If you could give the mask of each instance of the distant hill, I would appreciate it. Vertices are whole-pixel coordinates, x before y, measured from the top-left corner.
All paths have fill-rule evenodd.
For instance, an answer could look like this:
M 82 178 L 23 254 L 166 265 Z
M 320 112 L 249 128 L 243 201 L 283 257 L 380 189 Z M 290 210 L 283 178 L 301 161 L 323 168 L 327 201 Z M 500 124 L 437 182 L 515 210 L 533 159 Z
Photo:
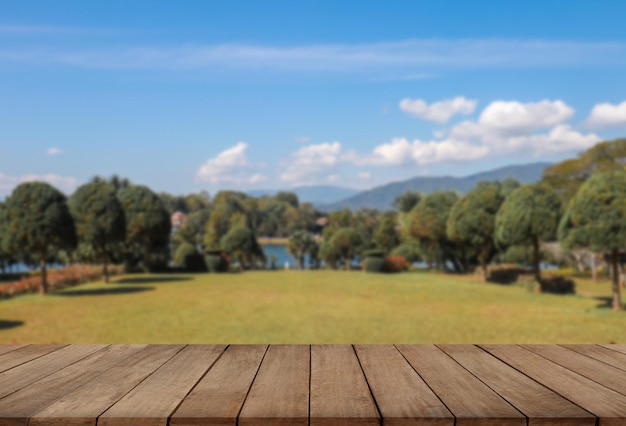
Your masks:
M 545 168 L 552 163 L 541 162 L 528 164 L 508 166 L 463 177 L 453 177 L 449 176 L 437 177 L 417 177 L 404 181 L 391 183 L 358 193 L 342 200 L 324 205 L 316 204 L 317 208 L 323 211 L 332 211 L 347 208 L 354 210 L 365 208 L 372 208 L 382 210 L 391 210 L 395 198 L 406 191 L 419 191 L 425 194 L 442 190 L 454 190 L 465 193 L 473 189 L 478 182 L 483 181 L 504 180 L 509 177 L 517 180 L 522 183 L 529 183 L 539 181 Z
M 347 198 L 359 193 L 359 190 L 342 187 L 326 185 L 320 185 L 318 186 L 303 186 L 286 189 L 276 190 L 254 190 L 246 192 L 251 196 L 258 197 L 266 195 L 274 195 L 278 192 L 283 191 L 296 193 L 300 202 L 309 202 L 315 205 L 324 205 L 333 203 Z

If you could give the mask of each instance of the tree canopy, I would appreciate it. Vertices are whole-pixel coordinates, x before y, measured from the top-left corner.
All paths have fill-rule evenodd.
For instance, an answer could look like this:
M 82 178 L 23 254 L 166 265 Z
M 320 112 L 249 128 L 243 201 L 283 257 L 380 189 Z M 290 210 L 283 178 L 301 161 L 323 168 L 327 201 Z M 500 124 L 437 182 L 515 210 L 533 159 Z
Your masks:
M 225 251 L 235 258 L 239 260 L 240 264 L 243 268 L 247 268 L 252 267 L 256 264 L 256 260 L 264 260 L 265 258 L 263 251 L 254 234 L 248 228 L 241 226 L 230 229 L 223 237 L 220 242 L 221 249 Z
M 523 185 L 516 189 L 506 198 L 496 216 L 495 241 L 502 248 L 517 245 L 531 245 L 533 250 L 533 263 L 536 279 L 539 283 L 541 279 L 540 270 L 540 242 L 556 240 L 556 233 L 561 215 L 561 203 L 557 194 L 551 187 L 541 183 Z
M 77 240 L 75 226 L 67 204 L 67 197 L 49 184 L 41 182 L 29 182 L 18 185 L 6 200 L 2 221 L 6 230 L 3 241 L 7 252 L 22 260 L 27 260 L 31 257 L 38 260 L 41 266 L 41 277 L 40 294 L 47 294 L 47 281 L 46 264 L 51 253 L 60 250 L 70 250 L 76 248 Z
M 297 260 L 299 270 L 304 268 L 304 258 L 307 253 L 312 257 L 318 252 L 318 245 L 313 236 L 310 232 L 303 230 L 296 230 L 291 236 L 288 241 L 287 248 L 288 252 Z
M 118 198 L 124 210 L 126 221 L 126 241 L 129 259 L 138 259 L 142 262 L 144 270 L 148 270 L 163 267 L 167 260 L 168 246 L 171 229 L 170 217 L 159 197 L 147 187 L 138 185 L 124 188 L 118 192 Z
M 612 305 L 614 310 L 622 310 L 620 294 L 618 262 L 619 250 L 626 246 L 626 172 L 621 171 L 603 173 L 595 175 L 585 182 L 571 201 L 559 225 L 558 236 L 564 249 L 569 249 L 579 247 L 589 248 L 594 251 L 604 252 L 610 255 L 613 277 L 613 296 Z
M 480 182 L 475 188 L 460 199 L 452 206 L 446 226 L 447 235 L 449 239 L 463 246 L 465 250 L 476 250 L 478 259 L 482 267 L 483 279 L 487 280 L 487 265 L 496 253 L 494 240 L 495 232 L 495 217 L 504 200 L 502 185 L 498 182 Z
M 101 182 L 93 182 L 81 186 L 73 193 L 69 200 L 70 210 L 74 219 L 79 243 L 88 246 L 103 263 L 103 271 L 105 282 L 109 282 L 109 277 L 107 265 L 112 251 L 126 239 L 126 220 L 124 210 L 117 198 L 115 190 L 111 185 Z

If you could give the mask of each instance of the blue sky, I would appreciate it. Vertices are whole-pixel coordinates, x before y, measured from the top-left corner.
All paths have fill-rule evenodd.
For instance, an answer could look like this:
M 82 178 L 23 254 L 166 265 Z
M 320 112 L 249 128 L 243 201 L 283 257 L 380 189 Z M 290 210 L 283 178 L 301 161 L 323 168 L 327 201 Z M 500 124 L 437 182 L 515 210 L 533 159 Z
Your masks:
M 326 184 L 363 188 L 420 175 L 465 175 L 505 165 L 566 159 L 598 142 L 626 135 L 626 31 L 621 18 L 626 15 L 626 1 L 447 2 L 443 1 L 323 2 L 265 1 L 147 2 L 3 1 L 0 17 L 0 198 L 22 181 L 37 179 L 49 181 L 67 193 L 93 176 L 117 174 L 159 190 L 182 194 L 206 189 L 213 194 L 220 189 L 288 188 L 295 185 Z

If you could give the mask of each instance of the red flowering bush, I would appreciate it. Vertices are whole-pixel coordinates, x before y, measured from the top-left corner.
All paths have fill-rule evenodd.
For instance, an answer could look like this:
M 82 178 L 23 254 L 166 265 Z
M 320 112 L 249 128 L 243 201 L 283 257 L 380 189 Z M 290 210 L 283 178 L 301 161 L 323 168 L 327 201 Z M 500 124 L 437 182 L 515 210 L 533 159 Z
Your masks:
M 402 256 L 387 256 L 385 259 L 387 268 L 391 272 L 402 272 L 410 270 L 410 265 L 406 258 Z
M 87 265 L 78 264 L 59 269 L 50 269 L 47 274 L 48 286 L 49 290 L 52 291 L 75 285 L 101 280 L 103 278 L 102 267 L 98 265 Z M 38 292 L 41 282 L 40 271 L 34 273 L 30 273 L 19 280 L 11 283 L 0 284 L 0 298 L 8 298 L 20 294 Z M 109 265 L 108 270 L 110 275 L 117 275 L 123 273 L 124 269 L 122 265 Z

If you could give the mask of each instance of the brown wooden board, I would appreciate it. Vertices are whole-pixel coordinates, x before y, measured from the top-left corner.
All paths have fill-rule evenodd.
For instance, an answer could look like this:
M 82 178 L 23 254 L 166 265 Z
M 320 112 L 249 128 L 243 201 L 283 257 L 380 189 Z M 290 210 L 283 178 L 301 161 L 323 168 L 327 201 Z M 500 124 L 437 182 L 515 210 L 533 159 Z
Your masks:
M 602 344 L 599 346 L 605 347 L 612 350 L 620 352 L 626 354 L 626 344 Z
M 193 387 L 225 350 L 226 345 L 191 345 L 186 347 L 116 403 L 98 418 L 98 425 L 109 426 L 136 425 L 140 426 L 167 425 L 169 417 Z
M 62 397 L 33 416 L 28 423 L 32 426 L 43 425 L 47 426 L 82 425 L 96 425 L 97 417 L 182 349 L 184 345 L 150 345 L 140 350 L 107 371 L 75 390 Z
M 548 360 L 543 357 L 517 345 L 478 345 L 501 360 L 568 399 L 599 418 L 599 426 L 612 425 L 623 425 L 626 417 L 626 397 L 570 370 Z
M 171 417 L 170 425 L 236 425 L 237 418 L 252 383 L 267 349 L 267 345 L 233 345 L 228 347 L 220 358 L 187 396 Z
M 0 372 L 6 371 L 10 369 L 60 349 L 68 345 L 47 344 L 43 345 L 28 345 L 16 350 L 3 354 L 0 358 Z
M 141 349 L 147 345 L 114 345 L 105 348 L 14 393 L 0 400 L 0 425 L 27 425 L 30 418 L 42 409 L 86 383 L 87 383 Z
M 433 345 L 397 345 L 398 349 L 418 373 L 456 417 L 456 426 L 469 425 L 514 425 L 525 426 L 527 418 L 496 393 L 438 348 Z
M 363 372 L 352 346 L 348 345 L 312 345 L 311 350 L 311 384 L 310 407 L 310 426 L 327 425 L 345 426 L 350 425 L 380 425 L 380 417 Z
M 454 417 L 441 401 L 432 391 L 393 345 L 354 345 L 357 355 L 382 417 L 383 425 L 388 426 L 421 425 L 454 425 Z
M 597 418 L 549 389 L 533 380 L 481 349 L 473 345 L 436 345 L 442 350 L 529 418 L 529 426 L 584 425 L 594 426 Z
M 306 345 L 271 345 L 264 358 L 239 416 L 238 425 L 243 426 L 299 425 L 308 426 L 309 418 L 309 388 L 310 366 L 310 347 Z
M 585 355 L 603 362 L 614 367 L 619 368 L 626 371 L 626 354 L 598 345 L 592 344 L 579 344 L 575 345 L 565 344 L 563 345 L 559 345 L 568 349 Z
M 556 345 L 519 345 L 527 349 L 538 354 L 549 360 L 620 393 L 626 396 L 626 372 L 597 360 Z
M 26 346 L 28 345 L 22 344 L 0 344 L 0 356 L 4 354 L 21 348 Z
M 71 345 L 35 359 L 29 362 L 0 373 L 0 398 L 4 397 L 24 387 L 69 365 L 107 346 L 105 345 Z

